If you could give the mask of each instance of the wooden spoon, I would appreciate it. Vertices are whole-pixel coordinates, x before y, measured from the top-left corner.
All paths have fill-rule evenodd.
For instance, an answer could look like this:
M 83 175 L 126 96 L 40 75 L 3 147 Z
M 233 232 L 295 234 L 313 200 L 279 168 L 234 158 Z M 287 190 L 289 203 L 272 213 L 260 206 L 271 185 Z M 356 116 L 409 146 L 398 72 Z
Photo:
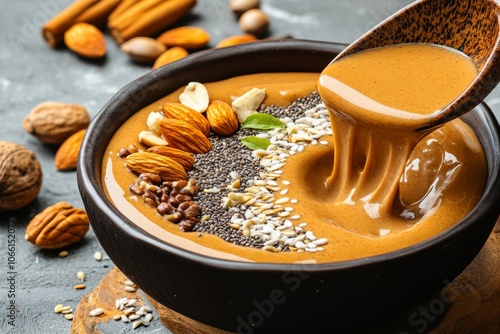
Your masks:
M 500 6 L 493 0 L 455 0 L 451 1 L 439 0 L 424 0 L 414 2 L 388 18 L 367 32 L 351 44 L 332 61 L 368 49 L 396 44 L 411 43 L 429 43 L 441 45 L 453 48 L 466 54 L 475 64 L 478 70 L 478 75 L 468 88 L 435 117 L 430 119 L 421 129 L 431 129 L 462 115 L 475 107 L 493 90 L 500 80 Z

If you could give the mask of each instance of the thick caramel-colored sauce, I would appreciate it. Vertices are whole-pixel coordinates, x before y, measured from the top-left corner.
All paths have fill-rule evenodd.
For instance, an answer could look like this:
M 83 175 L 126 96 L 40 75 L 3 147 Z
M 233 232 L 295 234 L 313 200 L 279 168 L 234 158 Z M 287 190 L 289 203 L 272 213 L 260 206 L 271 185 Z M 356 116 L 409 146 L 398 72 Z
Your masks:
M 322 139 L 330 141 L 330 146 L 308 146 L 305 151 L 288 159 L 282 179 L 291 181 L 287 197 L 300 199 L 294 206 L 294 213 L 298 213 L 318 237 L 325 237 L 330 240 L 323 251 L 314 253 L 300 252 L 273 253 L 234 245 L 212 235 L 184 232 L 179 231 L 178 226 L 166 221 L 156 213 L 156 209 L 146 207 L 141 200 L 133 200 L 128 188 L 136 177 L 124 168 L 124 162 L 117 157 L 118 150 L 132 143 L 141 148 L 136 136 L 144 128 L 147 117 L 151 111 L 159 111 L 162 103 L 177 100 L 183 88 L 141 110 L 124 123 L 111 140 L 107 148 L 108 156 L 103 159 L 103 179 L 108 197 L 130 220 L 149 233 L 174 245 L 195 252 L 215 257 L 242 261 L 319 263 L 359 258 L 384 253 L 414 244 L 440 233 L 465 216 L 477 202 L 482 191 L 485 177 L 485 161 L 481 146 L 468 126 L 460 121 L 454 121 L 433 134 L 432 138 L 423 141 L 409 159 L 408 178 L 424 178 L 430 184 L 439 173 L 438 168 L 426 169 L 427 150 L 441 150 L 446 158 L 453 154 L 459 162 L 461 172 L 455 175 L 454 182 L 449 184 L 440 197 L 441 203 L 436 211 L 415 225 L 401 218 L 396 221 L 365 218 L 369 226 L 358 229 L 357 225 L 335 221 L 336 201 L 330 196 L 326 181 L 331 176 L 334 157 L 332 135 Z M 232 96 L 238 96 L 252 88 L 265 88 L 267 93 L 266 105 L 289 105 L 297 98 L 308 95 L 317 89 L 319 73 L 266 73 L 237 77 L 215 83 L 205 83 L 211 98 L 230 102 Z M 414 184 L 402 182 L 400 186 L 410 188 L 404 191 L 407 201 L 412 201 L 426 191 L 425 185 L 413 191 Z M 392 231 L 381 238 L 381 231 Z M 341 206 L 341 210 L 349 211 L 348 206 Z M 476 182 L 465 182 L 472 179 Z
M 429 44 L 402 44 L 371 49 L 348 56 L 332 63 L 324 69 L 319 80 L 319 91 L 331 113 L 335 155 L 332 175 L 329 179 L 329 193 L 336 203 L 355 207 L 366 212 L 370 218 L 382 217 L 389 219 L 394 216 L 394 207 L 401 177 L 414 146 L 432 130 L 422 130 L 472 83 L 477 75 L 477 70 L 471 59 L 459 52 L 445 47 Z M 413 186 L 418 187 L 421 180 L 413 177 L 402 190 L 411 193 Z M 403 207 L 401 213 L 407 216 L 425 215 L 425 210 L 406 212 L 407 208 Z M 432 161 L 443 160 L 438 149 L 428 159 Z M 402 197 L 408 197 L 407 193 L 402 193 Z M 419 203 L 406 203 L 415 206 Z

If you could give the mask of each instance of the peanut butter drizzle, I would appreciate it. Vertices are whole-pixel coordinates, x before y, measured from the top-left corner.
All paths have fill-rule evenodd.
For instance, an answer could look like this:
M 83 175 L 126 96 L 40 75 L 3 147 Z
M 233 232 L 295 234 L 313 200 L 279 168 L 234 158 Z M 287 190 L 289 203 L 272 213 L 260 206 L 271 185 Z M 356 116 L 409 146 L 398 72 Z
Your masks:
M 432 130 L 422 130 L 431 118 L 438 116 L 440 111 L 461 94 L 477 75 L 477 70 L 473 62 L 463 54 L 441 46 L 426 44 L 403 44 L 367 50 L 341 59 L 327 66 L 320 77 L 319 91 L 331 114 L 335 154 L 333 171 L 328 183 L 337 201 L 350 205 L 361 204 L 370 218 L 393 216 L 393 204 L 406 163 L 415 145 Z
M 401 198 L 409 205 L 423 197 L 431 184 L 442 175 L 443 169 L 436 168 L 446 164 L 444 158 L 453 155 L 460 166 L 460 173 L 453 174 L 454 180 L 442 193 L 440 206 L 435 212 L 415 224 L 397 216 L 390 216 L 386 219 L 368 219 L 364 211 L 354 210 L 352 206 L 338 205 L 326 182 L 331 175 L 334 157 L 333 136 L 328 136 L 321 139 L 330 141 L 330 145 L 308 145 L 303 153 L 297 154 L 288 159 L 281 179 L 291 181 L 287 197 L 300 199 L 294 207 L 294 212 L 301 215 L 301 221 L 308 221 L 308 229 L 313 230 L 316 236 L 329 238 L 329 242 L 321 253 L 291 252 L 273 253 L 234 245 L 212 235 L 184 232 L 179 231 L 178 226 L 162 219 L 153 208 L 146 207 L 142 202 L 131 199 L 128 188 L 136 176 L 127 171 L 117 154 L 120 149 L 131 144 L 144 148 L 131 133 L 138 133 L 145 128 L 146 119 L 151 111 L 159 111 L 164 101 L 177 102 L 181 89 L 154 103 L 135 114 L 121 126 L 108 145 L 108 157 L 103 159 L 102 175 L 107 196 L 128 218 L 147 232 L 174 245 L 197 253 L 230 260 L 265 262 L 321 263 L 359 258 L 384 253 L 409 246 L 431 237 L 443 231 L 465 216 L 476 205 L 482 191 L 486 173 L 484 153 L 472 130 L 464 123 L 458 120 L 451 122 L 421 141 L 408 160 L 406 176 L 408 180 L 400 183 Z M 238 96 L 254 87 L 266 89 L 267 95 L 264 105 L 289 105 L 296 99 L 318 90 L 319 73 L 265 73 L 237 77 L 215 83 L 205 83 L 211 98 L 231 102 L 231 96 Z M 435 159 L 438 154 L 427 154 L 429 149 L 433 152 L 439 151 L 443 159 Z M 388 231 L 388 235 L 381 237 L 382 231 Z M 410 182 L 415 179 L 426 181 Z

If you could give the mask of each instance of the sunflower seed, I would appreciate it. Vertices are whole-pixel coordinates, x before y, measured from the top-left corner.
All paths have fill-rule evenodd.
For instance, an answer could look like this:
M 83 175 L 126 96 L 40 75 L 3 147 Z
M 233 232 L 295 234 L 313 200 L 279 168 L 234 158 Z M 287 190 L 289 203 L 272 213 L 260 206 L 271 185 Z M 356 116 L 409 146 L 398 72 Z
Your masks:
M 62 251 L 57 255 L 62 258 L 69 256 L 67 255 L 69 255 L 68 251 L 64 251 L 66 250 Z
M 96 251 L 93 256 L 95 260 L 100 261 L 102 260 L 102 256 L 101 252 L 97 251 Z
M 77 274 L 77 278 L 81 280 L 83 282 L 85 279 L 85 273 L 82 271 L 78 271 Z
M 142 323 L 142 321 L 140 320 L 133 322 L 132 328 L 135 329 L 141 325 Z
M 104 312 L 105 311 L 101 308 L 97 308 L 95 309 L 91 311 L 90 311 L 89 315 L 93 317 L 102 315 Z

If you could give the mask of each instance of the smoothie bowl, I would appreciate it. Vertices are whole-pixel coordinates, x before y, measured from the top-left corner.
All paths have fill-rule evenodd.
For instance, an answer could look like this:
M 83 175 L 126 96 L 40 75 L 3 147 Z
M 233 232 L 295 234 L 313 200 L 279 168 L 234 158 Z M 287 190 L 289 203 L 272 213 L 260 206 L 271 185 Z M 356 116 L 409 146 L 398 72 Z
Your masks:
M 498 124 L 487 105 L 481 104 L 455 122 L 451 131 L 448 124 L 425 137 L 429 145 L 451 136 L 467 151 L 457 152 L 460 168 L 450 161 L 449 151 L 433 154 L 429 162 L 434 178 L 411 165 L 427 156 L 411 155 L 395 197 L 401 199 L 388 210 L 365 205 L 349 213 L 356 196 L 341 199 L 329 187 L 334 162 L 333 141 L 344 139 L 332 136 L 331 115 L 317 92 L 320 73 L 345 46 L 340 44 L 299 40 L 285 40 L 254 43 L 198 53 L 145 75 L 126 86 L 112 98 L 89 126 L 81 151 L 78 170 L 79 188 L 95 234 L 111 259 L 121 271 L 147 294 L 167 307 L 197 321 L 232 332 L 260 332 L 345 327 L 394 315 L 425 299 L 454 279 L 474 258 L 486 241 L 499 215 L 500 183 L 498 168 L 500 153 Z M 177 121 L 167 122 L 185 102 L 203 87 L 211 100 L 208 110 L 200 113 L 210 124 L 207 133 Z M 163 152 L 172 146 L 190 153 L 183 155 L 179 164 L 164 159 Z M 433 152 L 442 148 L 424 146 L 414 151 Z M 356 155 L 357 162 L 369 163 L 365 153 Z M 227 120 L 228 110 L 245 107 Z M 379 222 L 377 215 L 399 217 Z

